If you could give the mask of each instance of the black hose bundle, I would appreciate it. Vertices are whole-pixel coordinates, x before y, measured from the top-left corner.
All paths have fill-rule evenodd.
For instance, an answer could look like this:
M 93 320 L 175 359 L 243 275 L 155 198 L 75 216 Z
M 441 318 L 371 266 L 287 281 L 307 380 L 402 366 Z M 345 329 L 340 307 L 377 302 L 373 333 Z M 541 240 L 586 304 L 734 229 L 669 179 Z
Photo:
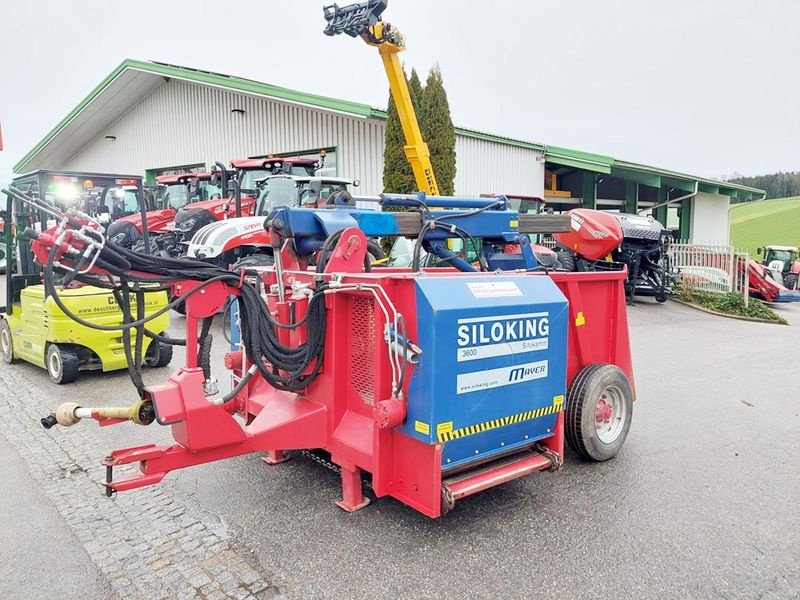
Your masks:
M 285 324 L 275 321 L 257 288 L 242 275 L 258 273 L 244 269 L 229 271 L 205 262 L 135 253 L 106 239 L 95 263 L 96 267 L 107 271 L 109 275 L 71 273 L 71 277 L 81 282 L 112 290 L 123 313 L 123 323 L 119 325 L 102 325 L 85 320 L 71 312 L 59 297 L 55 284 L 54 264 L 58 248 L 53 244 L 44 269 L 45 291 L 62 311 L 75 321 L 89 328 L 107 331 L 122 331 L 131 378 L 141 395 L 144 386 L 141 375 L 141 343 L 132 351 L 131 330 L 135 330 L 139 340 L 145 335 L 158 340 L 165 339 L 145 329 L 146 323 L 184 302 L 187 297 L 218 281 L 240 290 L 240 318 L 244 349 L 262 375 L 274 388 L 285 391 L 299 391 L 309 385 L 317 375 L 322 365 L 327 317 L 324 296 L 325 284 L 320 284 L 310 298 L 306 317 L 299 323 Z M 167 289 L 171 283 L 187 280 L 199 282 L 192 289 L 147 318 L 144 312 L 144 294 Z M 302 325 L 307 325 L 308 341 L 296 347 L 285 346 L 278 340 L 278 328 L 293 329 Z M 198 351 L 200 360 L 205 372 L 209 369 L 210 337 L 209 331 L 211 319 L 206 319 L 202 325 Z M 136 317 L 131 314 L 130 292 L 136 295 Z M 185 340 L 173 340 L 177 344 L 185 344 Z M 85 262 L 74 256 L 76 264 Z M 32 238 L 36 234 L 25 232 Z

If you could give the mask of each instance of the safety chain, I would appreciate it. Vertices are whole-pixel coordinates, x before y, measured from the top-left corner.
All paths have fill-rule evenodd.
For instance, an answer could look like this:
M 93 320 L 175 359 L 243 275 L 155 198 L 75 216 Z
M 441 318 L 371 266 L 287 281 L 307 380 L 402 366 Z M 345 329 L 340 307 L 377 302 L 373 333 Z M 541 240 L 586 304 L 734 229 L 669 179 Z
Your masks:
M 341 467 L 312 451 L 307 449 L 299 450 L 300 454 L 314 462 L 336 473 L 341 473 Z M 361 482 L 364 487 L 368 489 L 372 489 L 372 483 L 367 479 L 362 477 Z
M 550 449 L 549 449 L 538 443 L 533 445 L 532 449 L 549 459 L 551 463 L 549 470 L 554 471 L 560 470 L 563 466 L 563 456 Z

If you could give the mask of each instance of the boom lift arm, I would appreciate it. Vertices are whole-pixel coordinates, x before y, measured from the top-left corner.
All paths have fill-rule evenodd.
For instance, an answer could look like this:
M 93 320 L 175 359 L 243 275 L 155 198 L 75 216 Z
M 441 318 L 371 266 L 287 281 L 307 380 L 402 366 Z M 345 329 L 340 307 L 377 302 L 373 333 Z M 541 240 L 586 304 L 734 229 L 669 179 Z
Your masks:
M 378 48 L 390 86 L 391 94 L 396 106 L 406 141 L 404 151 L 413 171 L 418 189 L 430 196 L 438 196 L 439 192 L 430 158 L 429 149 L 423 138 L 412 103 L 404 71 L 397 54 L 405 50 L 405 37 L 387 22 L 382 21 L 380 16 L 387 6 L 387 0 L 369 0 L 364 2 L 341 7 L 335 4 L 324 7 L 324 16 L 328 24 L 324 30 L 325 34 L 331 36 L 344 33 L 352 37 L 360 36 L 367 44 Z

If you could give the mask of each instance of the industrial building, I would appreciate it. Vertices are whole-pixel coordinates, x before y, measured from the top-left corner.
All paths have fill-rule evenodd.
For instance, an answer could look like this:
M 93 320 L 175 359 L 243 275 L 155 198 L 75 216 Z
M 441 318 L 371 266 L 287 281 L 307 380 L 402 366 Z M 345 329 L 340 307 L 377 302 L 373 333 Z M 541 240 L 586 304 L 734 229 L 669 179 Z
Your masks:
M 162 63 L 125 60 L 27 154 L 13 168 L 18 173 L 44 168 L 99 172 L 144 173 L 151 183 L 158 174 L 205 170 L 216 160 L 274 155 L 316 155 L 323 149 L 327 151 L 326 168 L 333 174 L 361 180 L 360 193 L 372 195 L 382 192 L 383 153 L 386 112 L 359 103 L 300 92 L 251 80 Z M 579 206 L 627 212 L 651 212 L 682 239 L 728 243 L 728 207 L 731 198 L 750 200 L 763 198 L 761 190 L 593 154 L 456 127 L 457 174 L 454 188 L 459 196 L 493 192 L 542 196 L 556 212 Z

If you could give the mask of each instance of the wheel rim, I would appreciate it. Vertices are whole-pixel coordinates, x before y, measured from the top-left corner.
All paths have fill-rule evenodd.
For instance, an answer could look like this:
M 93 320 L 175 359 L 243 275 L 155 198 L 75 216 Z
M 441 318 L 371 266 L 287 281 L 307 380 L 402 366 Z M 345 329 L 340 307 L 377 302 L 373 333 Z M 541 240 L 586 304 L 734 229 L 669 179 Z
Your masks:
M 595 421 L 596 433 L 601 442 L 608 444 L 613 443 L 620 435 L 623 430 L 626 418 L 627 406 L 625 402 L 623 392 L 616 386 L 608 386 L 598 397 L 595 414 Z
M 50 356 L 48 362 L 49 371 L 52 376 L 58 378 L 61 372 L 61 358 L 60 354 L 57 350 L 50 353 Z
M 4 326 L 0 331 L 0 351 L 2 351 L 3 355 L 7 357 L 11 356 L 11 341 L 9 331 Z

